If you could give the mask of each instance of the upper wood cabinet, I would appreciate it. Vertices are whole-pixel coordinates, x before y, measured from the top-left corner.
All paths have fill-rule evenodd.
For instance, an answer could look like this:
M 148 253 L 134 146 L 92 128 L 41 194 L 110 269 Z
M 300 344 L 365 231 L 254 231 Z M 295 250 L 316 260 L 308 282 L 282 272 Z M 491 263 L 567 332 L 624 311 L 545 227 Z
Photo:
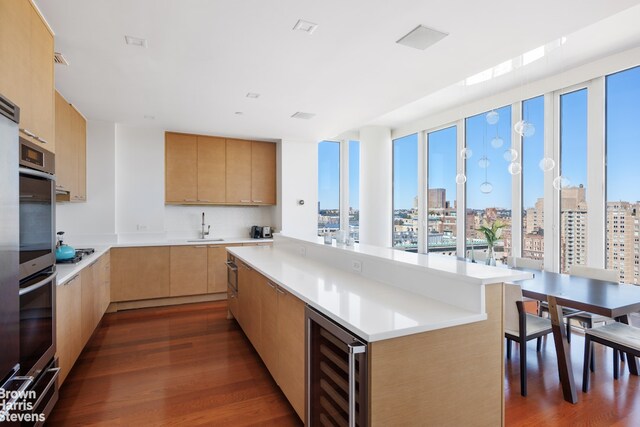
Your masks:
M 276 204 L 276 145 L 272 143 L 252 141 L 251 162 L 252 177 L 251 184 L 251 199 L 253 203 L 271 205 Z
M 57 195 L 57 201 L 86 202 L 86 119 L 56 91 L 55 98 L 56 109 L 55 114 L 57 148 L 56 159 L 56 188 L 67 193 Z
M 276 147 L 273 143 L 166 132 L 165 137 L 165 204 L 172 204 L 272 205 L 276 203 Z
M 0 74 L 0 93 L 19 106 L 21 110 L 20 121 L 21 136 L 44 147 L 51 152 L 55 152 L 54 110 L 54 36 L 30 0 L 2 0 L 0 4 Z
M 227 203 L 238 204 L 248 204 L 252 203 L 251 197 L 252 189 L 252 142 L 243 140 L 232 140 L 230 139 L 226 141 L 226 162 L 227 166 L 226 173 L 226 199 Z

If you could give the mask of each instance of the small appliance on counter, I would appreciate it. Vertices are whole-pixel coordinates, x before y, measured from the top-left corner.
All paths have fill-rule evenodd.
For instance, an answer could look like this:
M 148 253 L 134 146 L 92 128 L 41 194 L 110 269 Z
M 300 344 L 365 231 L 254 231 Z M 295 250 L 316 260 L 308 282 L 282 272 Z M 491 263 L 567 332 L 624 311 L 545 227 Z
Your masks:
M 56 246 L 56 263 L 60 264 L 61 263 L 75 264 L 81 261 L 85 257 L 90 255 L 94 253 L 96 249 L 90 248 L 83 248 L 75 249 L 72 247 L 63 243 L 63 238 L 64 232 L 62 231 L 57 233 L 58 237 L 58 243 Z
M 250 233 L 250 237 L 256 239 L 268 239 L 272 238 L 272 230 L 270 226 L 252 226 L 251 229 Z

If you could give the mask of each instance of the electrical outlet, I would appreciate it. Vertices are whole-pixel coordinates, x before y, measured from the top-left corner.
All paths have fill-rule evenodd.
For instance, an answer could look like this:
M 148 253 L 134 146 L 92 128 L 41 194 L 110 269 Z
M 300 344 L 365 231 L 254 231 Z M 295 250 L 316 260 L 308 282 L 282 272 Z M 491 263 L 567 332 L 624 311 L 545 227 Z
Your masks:
M 306 257 L 306 247 L 304 246 L 300 246 L 298 249 L 300 255 L 304 257 Z
M 362 265 L 361 261 L 356 260 L 352 260 L 352 270 L 356 272 L 361 273 L 362 271 Z

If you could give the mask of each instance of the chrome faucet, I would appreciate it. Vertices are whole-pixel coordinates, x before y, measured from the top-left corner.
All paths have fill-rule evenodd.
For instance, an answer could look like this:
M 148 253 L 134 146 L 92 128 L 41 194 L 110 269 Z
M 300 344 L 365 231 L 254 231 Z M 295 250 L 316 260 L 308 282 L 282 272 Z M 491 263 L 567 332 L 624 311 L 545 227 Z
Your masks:
M 202 212 L 202 222 L 201 226 L 202 226 L 200 239 L 204 239 L 210 234 L 210 230 L 211 226 L 209 225 L 208 224 L 206 232 L 205 230 L 205 214 L 206 213 Z

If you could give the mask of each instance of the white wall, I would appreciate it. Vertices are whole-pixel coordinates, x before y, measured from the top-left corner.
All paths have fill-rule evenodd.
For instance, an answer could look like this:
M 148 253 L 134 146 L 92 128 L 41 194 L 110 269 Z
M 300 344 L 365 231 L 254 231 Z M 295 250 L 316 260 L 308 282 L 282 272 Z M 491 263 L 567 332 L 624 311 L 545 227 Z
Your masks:
M 250 225 L 274 225 L 274 207 L 201 206 L 164 206 L 164 130 L 156 128 L 143 128 L 89 120 L 87 128 L 87 203 L 57 203 L 57 230 L 66 231 L 66 241 L 75 246 L 106 243 L 189 238 L 196 237 L 201 227 L 201 214 L 205 211 L 206 223 L 211 226 L 211 237 L 248 237 Z
M 116 241 L 115 216 L 115 123 L 99 121 L 87 121 L 87 203 L 57 203 L 56 208 L 56 231 L 65 231 L 66 242 L 82 245 L 104 242 L 108 243 Z
M 392 243 L 392 153 L 391 130 L 386 127 L 371 126 L 360 129 L 360 243 L 386 247 L 390 247 Z
M 288 235 L 301 238 L 316 238 L 317 234 L 318 170 L 317 166 L 318 160 L 318 147 L 316 141 L 281 141 L 278 145 L 278 206 L 276 210 L 276 227 Z M 299 200 L 304 200 L 304 205 L 299 204 Z

